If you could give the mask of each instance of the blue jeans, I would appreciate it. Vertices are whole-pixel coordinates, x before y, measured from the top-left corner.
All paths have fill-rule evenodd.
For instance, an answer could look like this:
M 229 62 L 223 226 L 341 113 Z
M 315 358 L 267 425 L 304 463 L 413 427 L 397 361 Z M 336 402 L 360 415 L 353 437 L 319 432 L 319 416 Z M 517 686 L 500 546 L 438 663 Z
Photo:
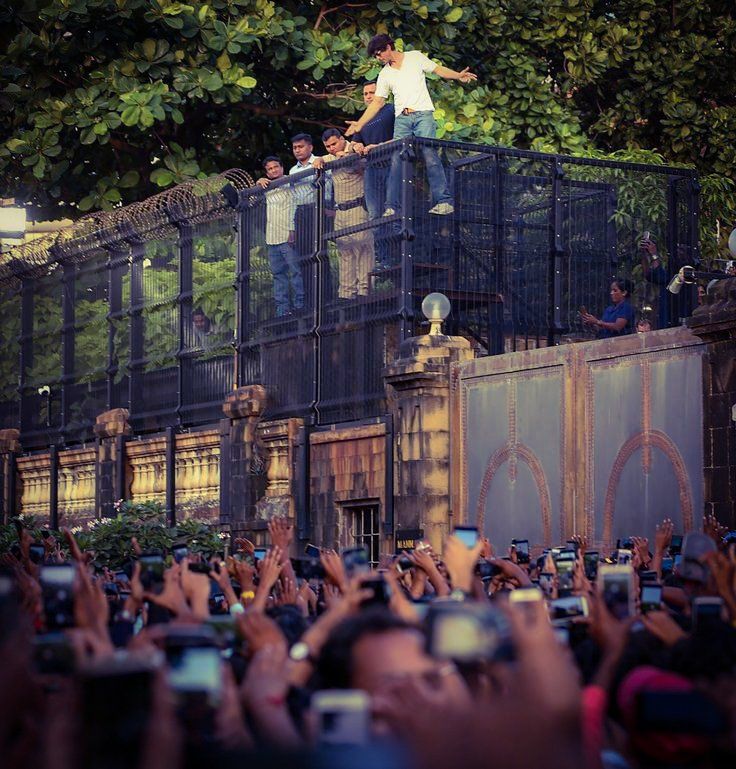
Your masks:
M 267 246 L 268 256 L 273 278 L 273 291 L 277 317 L 286 315 L 293 309 L 301 309 L 304 304 L 304 290 L 298 257 L 293 246 L 289 243 L 280 244 Z M 290 299 L 290 283 L 293 294 L 293 303 Z
M 407 115 L 401 114 L 395 117 L 394 132 L 394 139 L 401 139 L 413 136 L 433 139 L 436 135 L 436 125 L 432 111 L 420 111 Z M 452 203 L 452 197 L 449 190 L 443 166 L 437 153 L 433 148 L 423 146 L 422 151 L 425 163 L 433 206 L 442 202 Z M 395 151 L 392 157 L 387 193 L 386 207 L 398 211 L 401 206 L 401 166 L 400 151 Z

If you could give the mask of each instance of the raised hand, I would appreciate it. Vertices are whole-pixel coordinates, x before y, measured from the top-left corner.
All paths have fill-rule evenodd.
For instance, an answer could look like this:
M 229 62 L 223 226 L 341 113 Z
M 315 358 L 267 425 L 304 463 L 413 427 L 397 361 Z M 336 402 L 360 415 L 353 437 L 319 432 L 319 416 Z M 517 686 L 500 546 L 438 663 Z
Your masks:
M 714 515 L 711 514 L 704 517 L 703 529 L 705 534 L 713 539 L 716 545 L 720 545 L 724 536 L 728 531 L 728 527 L 721 524 Z
M 320 554 L 320 560 L 325 571 L 327 578 L 344 593 L 348 582 L 344 564 L 340 555 L 333 550 L 322 550 Z
M 640 566 L 646 568 L 650 564 L 649 545 L 648 539 L 645 537 L 632 537 L 632 541 L 634 545 L 635 553 L 635 561 L 634 568 L 638 568 Z
M 661 523 L 656 526 L 655 535 L 655 554 L 663 554 L 670 546 L 674 528 L 673 520 L 666 518 Z
M 442 596 L 449 595 L 450 591 L 449 586 L 441 574 L 431 554 L 431 550 L 415 549 L 412 553 L 408 554 L 409 559 L 426 574 L 435 591 L 438 596 Z
M 284 565 L 282 561 L 282 550 L 275 545 L 266 555 L 261 562 L 259 578 L 259 584 L 257 588 L 255 597 L 252 605 L 252 609 L 258 611 L 265 611 L 268 598 L 279 576 Z
M 246 538 L 240 537 L 235 539 L 235 546 L 237 552 L 243 552 L 247 555 L 253 555 L 255 550 L 255 545 L 249 540 Z
M 149 592 L 143 592 L 143 598 L 168 610 L 178 617 L 188 615 L 190 611 L 181 582 L 182 578 L 182 568 L 178 563 L 165 570 L 163 577 L 163 588 L 160 594 Z M 194 577 L 203 577 L 205 576 L 192 573 L 187 569 L 187 576 L 190 592 L 194 593 L 196 586 L 192 587 Z
M 209 615 L 209 603 L 210 587 L 209 578 L 204 574 L 192 572 L 189 568 L 189 557 L 184 557 L 179 564 L 180 574 L 181 588 L 194 616 L 201 620 L 206 619 Z M 164 590 L 166 587 L 166 573 L 164 579 L 165 585 Z
M 274 518 L 268 521 L 268 529 L 272 544 L 280 549 L 284 558 L 288 557 L 289 548 L 293 540 L 294 532 L 293 524 L 286 518 Z
M 286 648 L 286 639 L 276 622 L 265 614 L 260 612 L 248 611 L 243 614 L 237 615 L 236 621 L 238 629 L 245 641 L 247 650 L 251 654 L 255 654 L 266 646 L 282 646 Z
M 451 535 L 447 541 L 444 556 L 444 560 L 451 578 L 453 588 L 459 589 L 470 593 L 472 586 L 474 569 L 484 545 L 480 539 L 473 548 L 466 547 L 455 535 Z
M 686 633 L 674 620 L 670 615 L 663 611 L 655 611 L 641 616 L 641 620 L 647 630 L 658 638 L 667 646 L 672 646 L 680 640 L 686 637 Z
M 464 83 L 472 82 L 478 80 L 477 75 L 470 72 L 468 67 L 467 67 L 460 71 L 458 79 L 459 80 Z
M 580 557 L 584 556 L 588 548 L 588 541 L 586 535 L 576 534 L 571 537 L 572 541 L 576 543 Z

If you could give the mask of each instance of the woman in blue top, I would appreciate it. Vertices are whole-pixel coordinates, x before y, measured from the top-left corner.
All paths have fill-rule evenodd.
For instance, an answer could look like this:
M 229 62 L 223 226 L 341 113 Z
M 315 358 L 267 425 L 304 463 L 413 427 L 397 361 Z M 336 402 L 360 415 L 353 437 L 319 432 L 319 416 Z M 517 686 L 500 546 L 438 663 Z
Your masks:
M 601 339 L 620 336 L 633 333 L 635 316 L 634 310 L 630 302 L 630 298 L 633 288 L 632 284 L 629 280 L 617 278 L 612 281 L 610 288 L 610 296 L 612 303 L 604 311 L 600 320 L 581 308 L 580 316 L 584 323 L 597 328 L 596 338 Z

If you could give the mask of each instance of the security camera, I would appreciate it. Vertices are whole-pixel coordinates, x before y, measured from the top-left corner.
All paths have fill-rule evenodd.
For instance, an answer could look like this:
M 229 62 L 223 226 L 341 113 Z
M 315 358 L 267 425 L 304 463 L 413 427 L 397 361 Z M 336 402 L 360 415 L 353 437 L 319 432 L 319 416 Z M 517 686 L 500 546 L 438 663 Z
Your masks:
M 50 387 L 47 385 L 45 385 L 38 388 L 38 394 L 41 396 L 49 396 L 51 393 Z

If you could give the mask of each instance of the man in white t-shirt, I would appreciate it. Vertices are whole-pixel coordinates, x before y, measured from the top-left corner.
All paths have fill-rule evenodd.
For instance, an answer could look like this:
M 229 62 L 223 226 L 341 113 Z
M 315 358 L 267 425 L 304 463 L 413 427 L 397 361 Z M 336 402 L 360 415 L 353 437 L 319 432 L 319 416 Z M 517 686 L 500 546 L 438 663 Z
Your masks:
M 478 77 L 466 68 L 459 72 L 436 64 L 420 51 L 399 52 L 395 49 L 394 42 L 387 34 L 373 36 L 366 51 L 370 57 L 375 57 L 385 65 L 378 76 L 375 96 L 359 120 L 352 123 L 346 131 L 346 137 L 361 130 L 379 111 L 391 93 L 394 98 L 395 119 L 393 139 L 399 139 L 414 136 L 432 139 L 436 137 L 436 124 L 433 116 L 434 106 L 427 88 L 426 73 L 434 73 L 441 77 L 466 83 L 475 81 Z M 433 204 L 430 213 L 444 215 L 452 213 L 454 208 L 441 161 L 436 152 L 430 147 L 422 147 Z M 394 153 L 387 191 L 385 216 L 393 216 L 400 208 L 400 165 L 398 153 Z

